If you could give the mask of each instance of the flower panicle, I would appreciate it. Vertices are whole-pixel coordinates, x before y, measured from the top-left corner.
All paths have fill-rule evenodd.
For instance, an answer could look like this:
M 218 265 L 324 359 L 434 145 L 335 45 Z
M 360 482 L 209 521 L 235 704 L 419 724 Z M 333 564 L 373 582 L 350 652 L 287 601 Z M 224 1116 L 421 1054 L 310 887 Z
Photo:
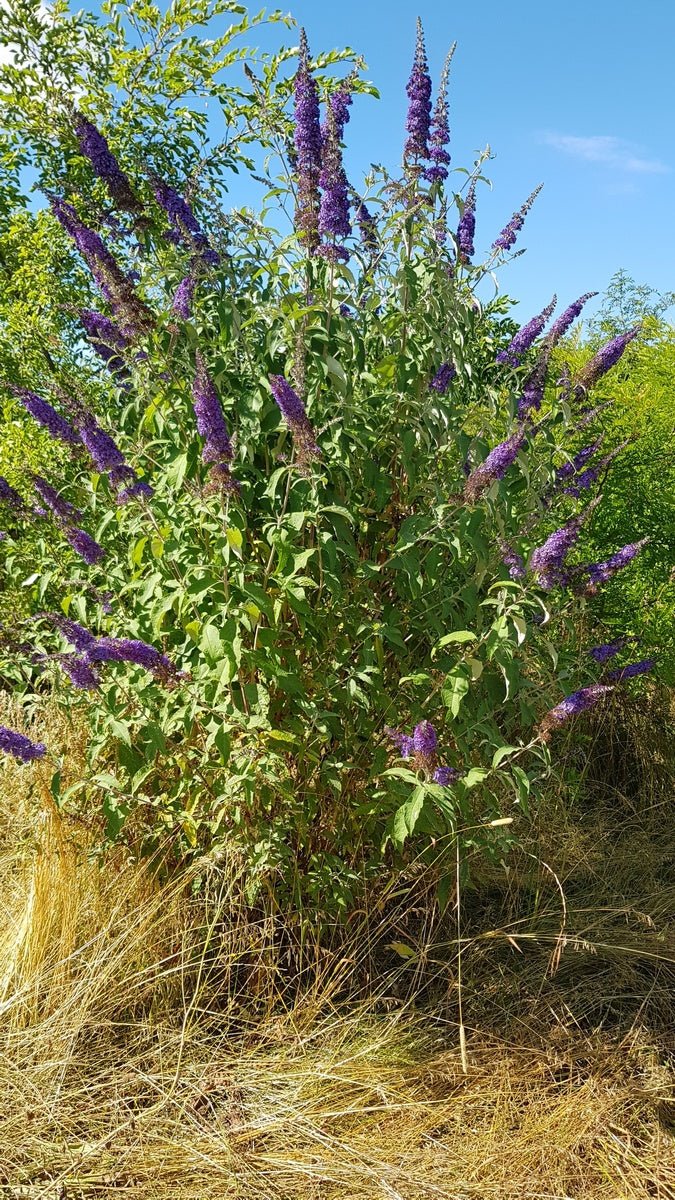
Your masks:
M 474 242 L 476 221 L 475 217 L 476 197 L 475 180 L 472 180 L 465 200 L 456 235 L 458 261 L 465 265 L 469 264 L 475 252 Z
M 483 462 L 471 472 L 466 481 L 464 491 L 465 499 L 470 503 L 475 503 L 493 482 L 502 479 L 515 460 L 525 441 L 527 432 L 525 426 L 520 426 L 511 436 L 494 448 Z
M 501 364 L 508 364 L 512 366 L 518 366 L 527 351 L 541 333 L 553 312 L 558 298 L 554 295 L 550 303 L 517 332 L 507 348 L 497 354 L 496 361 Z
M 0 725 L 0 750 L 12 756 L 22 763 L 27 763 L 44 758 L 47 752 L 46 744 L 39 742 L 35 742 L 19 732 Z
M 430 182 L 443 182 L 448 176 L 448 168 L 451 158 L 447 147 L 450 141 L 447 94 L 450 66 L 458 43 L 454 42 L 446 58 L 439 83 L 438 93 L 431 120 L 428 147 L 428 156 L 433 165 L 425 170 L 425 178 Z
M 296 231 L 308 254 L 316 254 L 320 243 L 319 222 L 320 197 L 319 192 L 319 180 L 322 163 L 322 139 L 317 85 L 310 68 L 309 50 L 305 29 L 300 30 L 300 61 L 294 84 L 294 133 L 295 167 L 297 179 L 297 195 L 295 219 Z
M 533 191 L 518 211 L 514 213 L 511 219 L 492 244 L 492 250 L 509 251 L 515 243 L 518 235 L 524 224 L 525 219 L 542 189 L 544 184 L 539 184 Z
M 552 732 L 577 715 L 591 708 L 608 696 L 613 689 L 611 685 L 596 683 L 581 689 L 569 695 L 545 715 L 538 728 L 539 737 L 544 741 L 548 741 Z
M 309 460 L 320 457 L 321 452 L 316 440 L 315 432 L 307 415 L 301 399 L 284 377 L 280 375 L 270 375 L 269 380 L 273 397 L 278 406 L 287 425 L 293 434 L 300 461 L 305 463 Z
M 620 360 L 630 342 L 636 338 L 641 331 L 641 326 L 637 325 L 627 332 L 616 336 L 608 341 L 585 365 L 581 370 L 576 380 L 575 393 L 582 396 L 587 391 Z
M 152 170 L 149 174 L 150 182 L 156 201 L 166 214 L 171 227 L 169 240 L 187 246 L 206 266 L 219 267 L 222 257 L 210 244 L 189 204 L 177 190 L 171 186 Z
M 407 137 L 404 148 L 404 164 L 408 167 L 413 166 L 417 167 L 418 161 L 429 159 L 429 141 L 431 118 L 431 99 L 432 85 L 428 67 L 423 27 L 419 17 L 417 23 L 415 48 L 412 69 L 406 88 L 409 103 L 406 122 Z
M 89 160 L 95 173 L 103 180 L 111 197 L 120 208 L 136 215 L 142 212 L 142 205 L 134 193 L 129 180 L 109 146 L 106 138 L 91 121 L 76 109 L 73 115 L 74 129 L 82 152 Z

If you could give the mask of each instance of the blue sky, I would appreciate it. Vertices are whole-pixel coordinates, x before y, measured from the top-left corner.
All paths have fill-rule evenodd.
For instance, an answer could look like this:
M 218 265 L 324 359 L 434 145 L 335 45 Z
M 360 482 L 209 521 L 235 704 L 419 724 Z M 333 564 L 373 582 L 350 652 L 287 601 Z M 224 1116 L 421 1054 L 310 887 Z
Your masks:
M 295 0 L 290 13 L 306 27 L 312 52 L 349 45 L 364 56 L 382 98 L 357 97 L 346 132 L 348 171 L 355 184 L 373 160 L 394 167 L 400 160 L 406 105 L 405 87 L 413 54 L 416 15 L 423 19 L 434 85 L 450 43 L 459 42 L 451 72 L 450 105 L 453 165 L 471 166 L 476 152 L 489 143 L 495 158 L 486 168 L 494 187 L 479 190 L 476 246 L 484 250 L 538 182 L 545 184 L 518 242 L 528 251 L 500 273 L 500 288 L 519 300 L 518 319 L 542 308 L 555 290 L 563 305 L 587 290 L 603 290 L 616 270 L 623 266 L 636 280 L 662 291 L 675 289 L 675 103 L 672 80 L 675 39 L 675 3 L 671 0 L 610 0 L 571 0 L 550 6 L 538 0 L 480 0 L 456 5 L 443 0 L 344 0 L 330 4 L 320 0 Z M 261 45 L 294 44 L 294 34 L 277 25 L 258 39 Z

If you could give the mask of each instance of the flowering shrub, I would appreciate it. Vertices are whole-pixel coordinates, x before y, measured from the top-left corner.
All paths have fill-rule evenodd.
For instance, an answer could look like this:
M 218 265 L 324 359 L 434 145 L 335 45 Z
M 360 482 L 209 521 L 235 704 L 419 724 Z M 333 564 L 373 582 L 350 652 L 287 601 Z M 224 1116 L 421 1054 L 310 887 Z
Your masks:
M 600 499 L 593 465 L 600 430 L 588 389 L 618 360 L 635 332 L 615 338 L 575 378 L 549 379 L 549 359 L 586 297 L 569 306 L 545 334 L 555 301 L 511 338 L 501 330 L 504 301 L 480 305 L 476 285 L 512 248 L 534 196 L 507 223 L 484 263 L 474 264 L 481 161 L 457 194 L 451 185 L 445 68 L 434 106 L 422 31 L 418 26 L 401 178 L 375 173 L 363 194 L 347 180 L 341 154 L 357 73 L 344 81 L 318 72 L 303 33 L 291 90 L 278 55 L 244 104 L 231 98 L 232 126 L 258 112 L 258 137 L 284 170 L 267 197 L 294 210 L 295 232 L 281 235 L 249 212 L 218 216 L 197 185 L 193 147 L 183 146 L 183 161 L 141 140 L 118 151 L 109 95 L 48 102 L 65 171 L 26 120 L 23 134 L 50 202 L 55 237 L 63 235 L 92 280 L 76 328 L 61 333 L 70 350 L 26 379 L 19 358 L 5 386 L 26 417 L 70 456 L 59 473 L 0 485 L 9 577 L 31 588 L 32 615 L 6 634 L 4 673 L 28 694 L 48 682 L 58 703 L 81 708 L 91 729 L 89 777 L 61 792 L 58 749 L 2 731 L 3 749 L 51 763 L 56 802 L 88 812 L 100 802 L 108 836 L 149 852 L 169 837 L 175 849 L 236 853 L 249 865 L 252 892 L 266 873 L 294 896 L 310 895 L 319 912 L 348 906 L 360 882 L 406 848 L 435 854 L 457 836 L 500 858 L 509 844 L 509 823 L 547 772 L 550 738 L 646 664 L 615 667 L 608 683 L 602 654 L 575 642 L 578 612 L 602 583 L 639 553 L 639 540 L 590 565 L 574 556 L 579 537 Z M 571 455 L 568 435 L 588 424 L 593 448 Z M 246 165 L 234 135 L 229 154 Z

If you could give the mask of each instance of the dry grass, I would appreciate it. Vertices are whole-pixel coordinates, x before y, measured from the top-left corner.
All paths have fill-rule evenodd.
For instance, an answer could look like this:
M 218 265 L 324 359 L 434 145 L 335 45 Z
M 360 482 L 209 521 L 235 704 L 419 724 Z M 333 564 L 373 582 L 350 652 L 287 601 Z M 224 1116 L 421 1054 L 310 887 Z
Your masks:
M 496 872 L 465 898 L 462 952 L 466 1063 L 459 1049 L 457 939 L 454 923 L 418 919 L 409 896 L 400 897 L 385 919 L 365 921 L 331 951 L 297 943 L 272 915 L 247 916 L 234 876 L 204 874 L 198 895 L 187 880 L 158 889 L 142 870 L 120 859 L 102 869 L 87 858 L 87 831 L 60 818 L 49 802 L 39 767 L 2 770 L 0 814 L 0 1197 L 36 1200 L 127 1197 L 163 1200 L 427 1200 L 675 1199 L 675 884 L 672 803 L 661 769 L 642 779 L 642 809 L 618 792 L 597 808 L 576 809 L 551 797 L 536 839 L 515 859 L 508 878 Z M 52 740 L 67 736 L 77 770 L 77 740 L 72 731 L 52 730 Z M 414 951 L 406 960 L 389 947 L 398 940 Z M 598 729 L 598 755 L 608 729 Z

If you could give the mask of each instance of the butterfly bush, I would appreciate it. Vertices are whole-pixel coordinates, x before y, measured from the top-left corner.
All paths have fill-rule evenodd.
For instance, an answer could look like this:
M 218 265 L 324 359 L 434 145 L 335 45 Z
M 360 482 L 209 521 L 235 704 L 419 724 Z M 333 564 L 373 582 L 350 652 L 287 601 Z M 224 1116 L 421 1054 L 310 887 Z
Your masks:
M 420 853 L 451 854 L 457 831 L 472 828 L 474 842 L 500 862 L 548 777 L 559 730 L 573 722 L 580 728 L 649 661 L 607 669 L 630 635 L 590 648 L 582 615 L 619 571 L 629 571 L 645 543 L 636 513 L 635 541 L 591 564 L 584 540 L 617 451 L 591 390 L 628 348 L 637 331 L 615 338 L 572 378 L 553 354 L 591 294 L 568 305 L 546 333 L 553 303 L 524 326 L 498 358 L 504 302 L 475 299 L 481 280 L 519 236 L 535 192 L 500 233 L 476 226 L 482 159 L 457 178 L 449 168 L 448 60 L 435 92 L 420 24 L 416 38 L 398 176 L 374 168 L 366 181 L 347 182 L 342 154 L 366 85 L 352 56 L 335 80 L 324 57 L 314 69 L 304 31 L 295 61 L 266 59 L 265 100 L 253 66 L 246 100 L 219 92 L 233 134 L 218 152 L 173 140 L 171 121 L 150 144 L 124 142 L 126 171 L 110 151 L 107 126 L 85 96 L 75 125 L 77 177 L 43 166 L 35 148 L 36 177 L 79 258 L 66 257 L 58 286 L 72 300 L 61 346 L 44 339 L 59 370 L 21 362 L 4 383 L 14 418 L 39 431 L 46 463 L 31 482 L 23 463 L 2 465 L 0 499 L 7 522 L 7 578 L 29 605 L 3 649 L 3 674 L 22 697 L 52 691 L 88 735 L 87 787 L 61 800 L 101 826 L 102 843 L 124 840 L 133 853 L 235 857 L 245 867 L 249 897 L 263 886 L 306 900 L 333 918 L 358 902 L 358 890 Z M 231 169 L 256 172 L 259 159 L 272 182 L 259 214 L 218 209 Z M 1 748 L 25 761 L 49 753 L 68 772 L 68 750 L 5 731 Z M 73 126 L 63 119 L 59 162 L 72 162 Z M 92 349 L 109 369 L 92 370 Z M 103 185 L 112 211 L 100 211 Z

